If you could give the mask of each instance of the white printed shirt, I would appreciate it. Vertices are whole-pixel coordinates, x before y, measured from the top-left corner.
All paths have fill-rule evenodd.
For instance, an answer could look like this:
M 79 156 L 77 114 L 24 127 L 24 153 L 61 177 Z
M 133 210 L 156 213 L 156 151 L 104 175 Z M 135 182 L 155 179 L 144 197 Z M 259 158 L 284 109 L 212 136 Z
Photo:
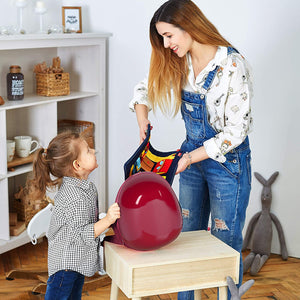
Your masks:
M 60 270 L 69 269 L 80 273 L 86 276 L 93 276 L 100 268 L 99 250 L 100 246 L 100 237 L 94 238 L 94 223 L 98 221 L 98 195 L 95 185 L 87 180 L 83 180 L 71 177 L 64 177 L 62 184 L 54 199 L 55 203 L 47 235 L 48 241 L 48 272 L 50 276 Z
M 184 90 L 196 93 L 206 93 L 206 106 L 209 120 L 208 120 L 217 133 L 214 137 L 204 142 L 205 149 L 209 157 L 220 162 L 225 162 L 226 158 L 224 155 L 241 144 L 252 129 L 251 105 L 252 91 L 252 82 L 250 72 L 250 68 L 246 60 L 238 53 L 232 53 L 227 56 L 227 47 L 219 46 L 215 56 L 199 74 L 195 80 L 190 53 L 187 54 L 188 64 L 189 69 L 188 80 Z M 134 111 L 134 104 L 143 104 L 148 106 L 149 110 L 151 109 L 147 94 L 148 90 L 147 78 L 135 86 L 133 99 L 129 102 L 129 108 Z M 209 72 L 215 69 L 216 66 L 221 66 L 213 81 L 209 90 L 206 92 L 202 87 Z

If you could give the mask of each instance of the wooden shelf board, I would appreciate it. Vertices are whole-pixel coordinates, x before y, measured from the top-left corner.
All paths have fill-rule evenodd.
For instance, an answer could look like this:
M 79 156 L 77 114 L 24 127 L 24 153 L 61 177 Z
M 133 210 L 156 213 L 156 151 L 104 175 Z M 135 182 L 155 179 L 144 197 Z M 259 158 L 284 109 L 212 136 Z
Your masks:
M 28 235 L 26 230 L 17 236 L 11 237 L 10 240 L 4 240 L 0 239 L 0 254 L 8 251 L 25 244 L 30 242 L 30 239 Z
M 62 96 L 49 97 L 41 96 L 34 94 L 28 95 L 22 100 L 14 101 L 10 101 L 6 99 L 5 98 L 5 102 L 6 103 L 1 106 L 0 107 L 0 111 L 3 110 L 8 110 L 21 108 L 26 107 L 31 107 L 36 105 L 40 105 L 53 102 L 58 102 L 71 100 L 94 96 L 99 95 L 95 92 L 85 92 L 71 91 L 70 95 Z
M 33 162 L 35 152 L 31 154 L 27 157 L 21 158 L 22 157 L 17 157 L 15 156 L 13 160 L 10 162 L 8 162 L 7 167 L 9 169 L 22 165 L 27 164 Z

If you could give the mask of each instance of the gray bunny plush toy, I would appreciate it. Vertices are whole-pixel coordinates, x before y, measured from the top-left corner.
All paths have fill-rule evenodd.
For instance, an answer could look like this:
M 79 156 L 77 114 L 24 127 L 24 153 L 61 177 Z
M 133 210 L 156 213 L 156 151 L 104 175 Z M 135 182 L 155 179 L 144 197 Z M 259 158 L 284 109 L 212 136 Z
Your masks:
M 238 288 L 237 287 L 234 282 L 232 278 L 229 276 L 225 279 L 227 279 L 227 282 L 229 290 L 231 294 L 231 300 L 240 300 L 242 295 L 245 294 L 246 291 L 250 289 L 250 287 L 254 284 L 254 280 L 252 279 L 244 283 Z
M 247 230 L 244 240 L 242 251 L 249 247 L 251 250 L 250 254 L 245 258 L 243 263 L 244 273 L 250 268 L 250 275 L 256 275 L 267 260 L 269 258 L 271 250 L 272 234 L 272 220 L 277 228 L 280 243 L 281 253 L 283 260 L 287 260 L 288 256 L 283 230 L 280 221 L 274 214 L 270 212 L 272 198 L 271 187 L 272 184 L 278 176 L 279 172 L 275 172 L 267 181 L 264 177 L 256 172 L 254 174 L 257 179 L 263 186 L 261 196 L 262 210 L 254 215 L 250 221 Z

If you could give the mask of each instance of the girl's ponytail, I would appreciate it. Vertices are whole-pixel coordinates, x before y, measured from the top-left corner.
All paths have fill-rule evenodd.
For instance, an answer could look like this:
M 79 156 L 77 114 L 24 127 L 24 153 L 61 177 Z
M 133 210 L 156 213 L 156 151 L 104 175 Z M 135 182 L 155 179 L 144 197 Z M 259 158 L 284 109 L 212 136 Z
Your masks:
M 27 188 L 30 194 L 34 194 L 34 199 L 43 198 L 45 195 L 47 187 L 49 187 L 53 186 L 53 181 L 52 183 L 49 167 L 47 160 L 47 155 L 45 149 L 41 148 L 37 151 L 35 158 L 33 162 L 33 177 L 27 181 Z

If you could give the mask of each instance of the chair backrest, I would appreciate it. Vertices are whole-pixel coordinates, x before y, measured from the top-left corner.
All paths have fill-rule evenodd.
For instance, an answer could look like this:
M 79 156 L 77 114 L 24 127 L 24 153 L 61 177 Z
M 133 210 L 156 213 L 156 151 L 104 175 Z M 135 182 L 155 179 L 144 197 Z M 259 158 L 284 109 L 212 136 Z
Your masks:
M 32 219 L 30 221 L 27 227 L 27 233 L 31 240 L 32 244 L 36 244 L 37 243 L 37 239 L 46 234 L 50 223 L 51 217 L 54 207 L 50 202 L 47 206 L 34 215 Z M 100 236 L 100 240 L 103 241 L 105 234 L 108 230 L 107 228 Z M 99 219 L 105 218 L 106 214 L 107 213 L 100 213 L 99 215 Z
M 33 245 L 37 244 L 37 239 L 46 234 L 49 226 L 52 213 L 54 207 L 50 202 L 47 206 L 34 215 L 32 219 L 30 221 L 27 227 L 27 233 L 29 236 Z
M 34 215 L 32 219 L 30 221 L 27 227 L 27 233 L 29 236 L 33 245 L 36 245 L 38 239 L 47 233 L 50 223 L 51 217 L 54 207 L 50 202 L 47 206 Z M 106 274 L 106 273 L 104 269 L 104 259 L 103 246 L 100 246 L 99 252 L 100 258 L 100 267 L 99 274 L 102 275 Z M 107 228 L 100 236 L 100 241 L 102 242 L 104 240 L 105 234 L 108 230 Z M 99 215 L 99 219 L 105 218 L 106 214 L 104 213 L 100 213 Z

